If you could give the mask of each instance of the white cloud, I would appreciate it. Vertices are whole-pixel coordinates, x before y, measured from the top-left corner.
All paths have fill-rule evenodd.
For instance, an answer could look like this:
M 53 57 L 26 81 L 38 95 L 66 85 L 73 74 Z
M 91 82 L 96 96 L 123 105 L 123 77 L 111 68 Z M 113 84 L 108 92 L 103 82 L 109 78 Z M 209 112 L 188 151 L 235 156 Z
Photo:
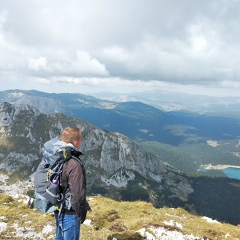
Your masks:
M 15 88 L 28 87 L 44 89 L 44 84 L 50 85 L 57 82 L 52 79 L 57 79 L 63 84 L 72 83 L 79 84 L 79 89 L 83 89 L 82 84 L 97 86 L 103 83 L 116 89 L 116 85 L 112 86 L 114 80 L 119 90 L 129 86 L 130 80 L 134 86 L 141 81 L 142 91 L 146 85 L 154 87 L 171 85 L 177 88 L 187 86 L 201 89 L 205 87 L 207 93 L 212 88 L 216 92 L 219 88 L 219 93 L 232 87 L 235 91 L 239 90 L 240 74 L 239 66 L 240 56 L 237 54 L 240 50 L 239 42 L 240 38 L 239 14 L 240 4 L 238 0 L 209 0 L 198 1 L 184 0 L 180 2 L 159 0 L 152 0 L 151 3 L 143 0 L 119 1 L 104 0 L 100 2 L 96 0 L 82 1 L 73 0 L 69 2 L 61 0 L 16 0 L 6 1 L 0 0 L 0 81 L 6 80 L 4 88 L 12 88 L 14 80 Z M 65 89 L 58 84 L 57 89 Z
M 0 11 L 0 28 L 1 30 L 3 25 L 7 20 L 7 11 L 8 10 L 4 9 Z
M 108 76 L 109 74 L 104 65 L 99 62 L 96 58 L 91 57 L 89 53 L 85 52 L 86 51 L 77 50 L 75 58 L 71 59 L 70 59 L 65 56 L 59 57 L 60 58 L 56 60 L 58 61 L 51 60 L 51 62 L 45 58 L 47 57 L 30 58 L 28 61 L 28 68 L 36 72 L 43 72 L 40 74 L 48 76 L 55 76 L 53 75 L 59 76 L 59 75 L 63 77 L 68 76 L 74 76 L 78 75 L 83 76 L 96 76 L 94 75 L 103 76 Z
M 41 85 L 41 83 L 46 84 L 50 84 L 51 82 L 51 80 L 43 78 L 36 78 L 36 82 L 40 83 Z
M 29 69 L 36 71 L 43 70 L 45 70 L 47 67 L 47 62 L 46 58 L 42 57 L 38 57 L 40 58 L 30 58 L 28 62 L 28 65 Z
M 76 69 L 79 69 L 80 73 L 96 75 L 102 75 L 104 76 L 109 75 L 108 71 L 107 71 L 105 66 L 99 62 L 96 58 L 90 56 L 90 54 L 84 51 L 78 50 L 77 53 L 77 58 L 75 64 L 74 64 Z

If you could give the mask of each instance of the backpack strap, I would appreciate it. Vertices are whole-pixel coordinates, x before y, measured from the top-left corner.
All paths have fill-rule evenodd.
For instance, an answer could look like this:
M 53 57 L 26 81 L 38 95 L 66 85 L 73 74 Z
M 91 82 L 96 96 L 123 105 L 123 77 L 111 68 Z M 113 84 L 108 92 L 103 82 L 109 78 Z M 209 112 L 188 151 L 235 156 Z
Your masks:
M 61 155 L 59 157 L 51 167 L 53 169 L 55 166 L 65 162 L 65 161 L 69 160 L 72 156 L 72 151 L 70 147 L 63 147 L 65 148 L 60 148 L 57 152 L 57 154 Z
M 71 159 L 75 159 L 77 161 L 83 166 L 83 164 L 80 158 L 80 155 L 84 155 L 79 151 L 77 151 L 72 148 L 69 146 L 65 147 L 64 147 L 58 150 L 58 153 L 60 153 L 62 157 L 59 158 L 51 167 L 51 169 L 53 169 L 57 166 L 61 166 L 59 167 L 60 173 L 59 171 L 60 177 L 60 185 L 61 187 L 61 182 L 62 168 L 65 162 L 66 162 Z M 63 203 L 65 196 L 65 189 L 63 193 L 63 196 L 60 202 L 60 206 L 58 210 L 58 218 L 59 218 L 63 208 Z

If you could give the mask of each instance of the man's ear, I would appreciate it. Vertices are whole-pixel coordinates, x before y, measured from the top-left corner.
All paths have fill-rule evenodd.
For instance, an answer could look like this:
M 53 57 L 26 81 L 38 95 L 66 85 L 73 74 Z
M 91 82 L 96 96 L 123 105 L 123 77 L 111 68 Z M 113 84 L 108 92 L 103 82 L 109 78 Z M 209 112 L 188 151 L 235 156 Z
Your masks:
M 73 145 L 77 148 L 79 149 L 81 146 L 82 140 L 77 141 L 76 139 L 74 142 L 73 140 Z

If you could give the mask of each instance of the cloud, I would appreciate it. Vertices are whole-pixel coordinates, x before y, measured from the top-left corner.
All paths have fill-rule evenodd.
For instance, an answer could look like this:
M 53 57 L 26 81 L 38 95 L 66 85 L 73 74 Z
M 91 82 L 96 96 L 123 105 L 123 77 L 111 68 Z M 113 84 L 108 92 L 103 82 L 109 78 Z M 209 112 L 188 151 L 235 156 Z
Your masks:
M 50 76 L 56 75 L 65 76 L 77 76 L 75 75 L 82 76 L 91 76 L 91 77 L 96 75 L 99 76 L 108 76 L 109 74 L 104 65 L 100 63 L 97 59 L 90 56 L 90 54 L 84 51 L 78 50 L 76 53 L 76 58 L 72 59 L 62 58 L 64 59 L 58 59 L 58 61 L 48 61 L 45 57 L 31 58 L 28 61 L 28 67 L 29 69 L 34 71 L 35 72 L 43 72 L 40 74 Z
M 36 71 L 45 70 L 47 67 L 47 61 L 45 57 L 41 57 L 37 58 L 30 58 L 28 61 L 28 65 L 29 69 Z
M 38 88 L 40 83 L 54 84 L 58 78 L 60 82 L 79 84 L 82 90 L 82 85 L 92 82 L 94 87 L 96 82 L 105 84 L 109 81 L 109 86 L 113 83 L 112 79 L 118 79 L 117 84 L 124 83 L 127 88 L 129 81 L 143 83 L 151 83 L 153 88 L 169 85 L 178 87 L 182 86 L 211 87 L 215 85 L 215 89 L 232 88 L 239 89 L 240 75 L 239 64 L 240 18 L 239 14 L 240 4 L 238 0 L 224 0 L 202 1 L 182 0 L 181 3 L 174 0 L 152 0 L 151 3 L 143 0 L 121 1 L 104 0 L 100 2 L 96 0 L 82 1 L 73 0 L 69 2 L 61 0 L 16 0 L 6 1 L 0 0 L 0 79 L 8 79 L 8 82 L 24 79 L 31 82 L 34 88 L 34 81 Z

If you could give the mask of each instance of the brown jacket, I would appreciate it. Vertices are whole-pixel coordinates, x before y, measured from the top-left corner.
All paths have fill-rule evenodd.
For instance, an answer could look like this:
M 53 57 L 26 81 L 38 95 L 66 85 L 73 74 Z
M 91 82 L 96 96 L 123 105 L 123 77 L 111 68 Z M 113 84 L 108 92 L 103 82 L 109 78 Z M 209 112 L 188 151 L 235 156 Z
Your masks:
M 86 182 L 85 171 L 84 167 L 81 163 L 81 162 L 77 160 L 72 158 L 63 165 L 62 180 L 62 185 L 65 190 L 69 188 L 71 196 L 71 201 L 72 209 L 77 215 L 80 220 L 84 220 L 82 219 L 86 217 Z

